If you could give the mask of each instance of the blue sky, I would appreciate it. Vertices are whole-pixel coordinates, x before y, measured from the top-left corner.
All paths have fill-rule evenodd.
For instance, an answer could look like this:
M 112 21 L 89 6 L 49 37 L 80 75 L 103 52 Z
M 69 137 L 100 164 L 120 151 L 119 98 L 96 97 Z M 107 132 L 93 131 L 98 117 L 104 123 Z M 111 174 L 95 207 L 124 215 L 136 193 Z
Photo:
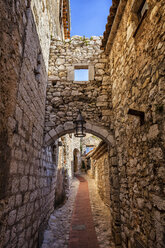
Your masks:
M 75 35 L 86 36 L 86 37 L 97 36 L 103 35 L 103 33 L 105 30 L 105 26 L 107 22 L 107 18 L 109 14 L 109 9 L 112 4 L 112 0 L 70 0 L 71 10 L 71 36 Z
M 76 69 L 78 70 L 74 70 L 75 76 L 75 81 L 88 81 L 88 69 Z

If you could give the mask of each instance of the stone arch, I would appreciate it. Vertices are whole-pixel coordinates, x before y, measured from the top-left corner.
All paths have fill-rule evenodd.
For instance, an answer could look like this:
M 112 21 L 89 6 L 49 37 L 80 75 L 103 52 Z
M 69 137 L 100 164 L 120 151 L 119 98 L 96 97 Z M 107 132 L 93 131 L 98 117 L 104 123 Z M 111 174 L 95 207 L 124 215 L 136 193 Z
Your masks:
M 109 181 L 110 187 L 110 209 L 112 220 L 111 219 L 111 224 L 112 234 L 114 238 L 114 242 L 119 245 L 120 245 L 121 239 L 121 235 L 120 216 L 121 218 L 120 211 L 120 201 L 119 197 L 120 191 L 120 178 L 118 168 L 118 159 L 115 139 L 114 137 L 113 130 L 109 130 L 103 126 L 102 126 L 98 124 L 93 124 L 87 121 L 86 126 L 86 132 L 94 135 L 100 138 L 107 143 L 109 148 L 107 149 L 112 151 L 109 154 L 109 159 L 110 163 L 109 165 L 109 169 L 110 183 Z M 45 135 L 44 144 L 46 146 L 52 145 L 55 141 L 56 140 L 62 136 L 68 133 L 73 133 L 74 129 L 73 122 L 66 122 L 54 128 L 53 128 Z
M 89 133 L 90 133 L 100 138 L 106 142 L 106 143 L 112 147 L 116 146 L 115 145 L 115 141 L 114 136 L 112 131 L 107 129 L 104 127 L 96 124 L 92 124 L 89 122 L 87 122 L 86 125 L 86 132 Z M 56 127 L 57 128 L 53 128 L 45 135 L 44 142 L 44 146 L 46 146 L 50 145 L 56 140 L 62 136 L 68 133 L 73 133 L 74 131 L 74 129 L 73 122 L 65 122 L 62 126 L 62 124 Z

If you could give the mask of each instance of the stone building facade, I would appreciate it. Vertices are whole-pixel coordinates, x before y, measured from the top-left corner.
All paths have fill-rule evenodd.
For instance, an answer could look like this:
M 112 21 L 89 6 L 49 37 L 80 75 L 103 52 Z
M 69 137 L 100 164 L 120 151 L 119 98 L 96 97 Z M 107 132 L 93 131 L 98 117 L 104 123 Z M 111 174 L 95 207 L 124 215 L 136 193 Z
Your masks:
M 109 112 L 107 110 L 110 103 L 110 99 L 107 94 L 104 86 L 107 82 L 107 78 L 106 73 L 107 73 L 106 66 L 107 59 L 100 49 L 101 41 L 101 37 L 90 37 L 92 39 L 76 36 L 68 40 L 62 41 L 53 38 L 51 44 L 49 66 L 49 78 L 47 90 L 46 115 L 46 125 L 45 129 L 46 133 L 46 142 L 52 137 L 59 133 L 57 129 L 62 129 L 66 130 L 68 125 L 72 126 L 73 120 L 77 118 L 78 110 L 81 110 L 85 119 L 90 121 L 92 118 L 98 125 L 102 125 L 105 127 L 109 127 Z M 89 77 L 87 81 L 75 81 L 74 74 L 75 69 L 82 69 L 84 68 L 88 69 Z M 102 81 L 104 82 L 102 86 Z
M 96 184 L 98 189 L 99 194 L 101 198 L 106 205 L 110 207 L 110 185 L 109 176 L 110 178 L 109 171 L 109 156 L 108 145 L 103 141 L 101 141 L 99 145 L 92 151 L 87 154 L 86 156 L 86 160 L 90 160 L 90 168 L 88 171 L 88 175 L 94 179 L 95 179 Z
M 0 221 L 0 246 L 6 248 L 13 247 L 38 247 L 42 239 L 42 233 L 49 216 L 54 208 L 56 185 L 57 162 L 54 156 L 53 146 L 62 135 L 73 132 L 73 123 L 80 108 L 87 122 L 86 127 L 88 132 L 100 137 L 108 144 L 110 196 L 110 210 L 112 218 L 112 230 L 116 247 L 129 248 L 139 247 L 164 248 L 165 234 L 164 226 L 165 206 L 165 169 L 164 165 L 165 161 L 165 89 L 164 72 L 165 6 L 163 0 L 119 0 L 114 0 L 110 12 L 103 39 L 96 37 L 89 39 L 81 37 L 75 37 L 64 41 L 68 34 L 68 27 L 64 21 L 68 23 L 68 1 L 54 1 L 50 0 L 34 1 L 0 1 L 1 11 L 1 24 L 2 30 L 0 38 L 1 42 L 0 59 L 1 72 L 0 97 Z M 75 69 L 89 69 L 89 80 L 77 82 L 74 78 Z
M 164 6 L 163 1 L 113 1 L 104 36 L 102 47 L 105 50 L 100 54 L 105 61 L 105 65 L 102 65 L 102 77 L 97 81 L 97 66 L 101 66 L 96 64 L 92 54 L 90 54 L 90 60 L 83 60 L 84 49 L 80 39 L 76 41 L 72 40 L 64 45 L 64 49 L 60 48 L 62 52 L 66 53 L 68 47 L 72 52 L 72 58 L 68 61 L 65 56 L 61 62 L 66 66 L 64 78 L 60 80 L 58 72 L 52 71 L 55 65 L 51 64 L 50 58 L 50 79 L 60 81 L 67 81 L 67 88 L 70 85 L 76 96 L 71 91 L 65 100 L 57 102 L 62 108 L 69 107 L 70 101 L 72 102 L 72 114 L 69 112 L 74 120 L 77 106 L 82 110 L 83 114 L 88 122 L 87 127 L 91 132 L 94 131 L 99 135 L 99 133 L 96 125 L 104 127 L 106 131 L 111 132 L 112 136 L 114 130 L 115 149 L 110 149 L 111 160 L 110 165 L 110 207 L 112 214 L 112 227 L 114 234 L 116 245 L 124 247 L 164 247 L 164 147 L 164 102 L 165 98 L 164 75 Z M 83 89 L 83 83 L 77 86 L 78 82 L 74 82 L 73 71 L 77 67 L 82 68 L 84 65 L 93 66 L 93 81 L 90 76 L 88 82 Z M 69 128 L 68 109 L 66 111 L 59 123 L 61 130 L 59 133 L 58 127 L 50 130 L 47 134 L 46 141 L 58 136 L 60 132 L 72 130 L 72 123 Z M 100 89 L 99 97 L 92 98 L 92 88 L 88 88 L 93 82 L 98 82 L 94 89 Z M 90 92 L 84 104 L 81 103 L 81 93 L 85 99 L 85 92 Z M 87 103 L 89 98 L 95 104 L 94 111 L 90 112 L 91 108 L 91 103 Z M 87 39 L 88 43 L 86 49 L 90 48 L 91 41 Z M 59 93 L 57 99 L 62 99 Z M 57 117 L 59 112 L 54 113 Z M 55 111 L 59 111 L 57 106 Z M 57 52 L 57 44 L 55 53 Z M 103 115 L 107 112 L 107 116 Z
M 29 1 L 0 1 L 0 8 L 1 12 L 0 19 L 1 32 L 0 37 L 0 64 L 1 68 L 0 83 L 0 169 L 0 247 L 37 247 L 42 239 L 42 233 L 49 217 L 54 208 L 55 186 L 55 179 L 56 165 L 52 158 L 52 147 L 43 147 L 45 114 L 45 104 L 47 81 L 47 76 L 50 41 L 52 34 L 62 38 L 63 31 L 58 24 L 59 15 L 58 7 L 59 1 Z M 51 11 L 55 11 L 56 15 Z
M 70 188 L 75 172 L 81 171 L 80 170 L 81 163 L 80 152 L 80 139 L 73 136 L 75 135 L 72 134 L 66 134 L 56 141 L 53 146 L 54 152 L 55 165 L 57 163 L 56 174 L 55 187 L 55 191 L 54 195 L 55 195 L 54 203 L 55 207 L 57 207 L 63 203 L 66 198 L 68 192 Z M 76 166 L 76 171 L 75 169 Z
M 164 44 L 165 34 L 165 6 L 163 1 L 135 1 L 130 0 L 126 1 L 114 1 L 113 11 L 115 8 L 115 3 L 119 2 L 114 19 L 112 24 L 112 18 L 114 11 L 109 17 L 106 32 L 103 39 L 107 41 L 104 45 L 105 53 L 107 54 L 109 63 L 109 81 L 112 86 L 112 91 L 113 123 L 114 127 L 118 161 L 117 160 L 120 188 L 120 213 L 121 217 L 120 221 L 121 227 L 122 247 L 139 247 L 139 243 L 143 247 L 165 247 L 165 239 L 164 218 L 165 210 L 164 206 L 165 202 L 164 195 L 165 169 L 164 165 L 165 153 L 165 105 L 164 56 L 165 48 Z M 143 112 L 144 116 L 138 116 L 130 111 L 131 109 Z M 112 172 L 110 181 L 114 178 Z M 106 34 L 109 32 L 108 38 L 106 40 Z M 108 29 L 111 24 L 111 30 Z M 144 123 L 142 119 L 144 117 Z

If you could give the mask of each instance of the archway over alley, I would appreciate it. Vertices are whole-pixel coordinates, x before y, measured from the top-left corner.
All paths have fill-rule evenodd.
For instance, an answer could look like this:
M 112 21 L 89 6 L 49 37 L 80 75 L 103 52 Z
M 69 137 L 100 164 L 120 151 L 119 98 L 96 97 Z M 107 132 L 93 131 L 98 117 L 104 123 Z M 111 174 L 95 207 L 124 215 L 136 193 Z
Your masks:
M 57 175 L 58 177 L 62 167 L 66 173 L 60 176 L 60 181 L 70 180 L 72 178 L 70 186 L 71 186 L 69 197 L 63 206 L 55 211 L 51 216 L 49 221 L 49 225 L 44 237 L 43 247 L 53 247 L 53 244 L 58 246 L 65 247 L 68 243 L 70 247 L 81 247 L 82 245 L 85 247 L 93 247 L 93 245 L 106 248 L 113 245 L 113 237 L 111 231 L 112 220 L 110 212 L 110 170 L 110 160 L 109 151 L 110 145 L 92 134 L 87 133 L 86 137 L 82 139 L 74 137 L 71 131 L 67 134 L 62 136 L 56 140 L 53 140 L 52 146 L 59 144 L 59 156 L 58 160 L 60 160 Z M 74 189 L 73 191 L 75 180 L 74 175 L 80 179 L 80 183 L 76 197 L 72 202 L 72 197 L 74 197 Z M 77 163 L 75 157 L 79 153 L 80 164 Z M 89 193 L 88 191 L 88 182 L 89 184 Z M 58 232 L 54 232 L 57 228 Z M 89 195 L 90 193 L 90 203 L 89 200 Z M 78 176 L 84 177 L 82 179 Z M 68 196 L 66 193 L 66 199 Z M 89 206 L 91 202 L 92 206 Z M 92 219 L 92 218 L 94 218 L 94 223 Z M 96 233 L 94 232 L 96 227 Z M 60 190 L 60 188 L 56 190 Z M 65 184 L 64 189 L 65 191 Z
M 112 150 L 115 146 L 115 142 L 114 135 L 112 131 L 108 131 L 105 127 L 94 125 L 96 124 L 92 124 L 87 121 L 86 125 L 85 125 L 87 134 L 88 133 L 90 133 L 100 138 L 106 142 L 111 148 Z M 53 128 L 45 135 L 45 139 L 44 142 L 45 146 L 50 145 L 56 141 L 59 138 L 64 135 L 68 133 L 74 133 L 74 126 L 73 122 L 67 122 L 63 124 L 65 125 L 60 125 L 55 128 Z

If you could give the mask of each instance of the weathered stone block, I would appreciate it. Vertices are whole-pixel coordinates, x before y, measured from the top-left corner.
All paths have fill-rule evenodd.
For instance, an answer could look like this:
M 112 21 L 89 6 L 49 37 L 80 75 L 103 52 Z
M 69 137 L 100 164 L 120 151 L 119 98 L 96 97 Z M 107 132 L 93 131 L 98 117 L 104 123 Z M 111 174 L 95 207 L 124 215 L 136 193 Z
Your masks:
M 18 165 L 18 161 L 12 161 L 11 165 L 10 166 L 10 173 L 12 174 L 16 174 L 17 172 Z
M 105 67 L 105 63 L 97 63 L 96 62 L 95 67 L 99 69 L 104 69 Z
M 64 127 L 61 125 L 59 125 L 55 130 L 57 134 L 59 134 L 63 132 L 64 131 Z
M 49 134 L 47 134 L 46 133 L 44 141 L 46 145 L 48 141 L 50 141 L 51 138 Z
M 79 95 L 79 91 L 72 91 L 71 94 L 73 96 L 78 96 Z
M 64 129 L 67 130 L 73 130 L 74 128 L 73 122 L 66 122 L 64 125 Z
M 102 69 L 98 69 L 97 73 L 101 75 L 104 75 L 105 73 L 106 72 Z
M 95 76 L 95 80 L 101 82 L 103 78 L 101 77 L 103 76 Z
M 57 136 L 57 134 L 55 130 L 56 129 L 51 129 L 49 132 L 49 136 L 53 138 L 53 137 Z
M 53 92 L 53 96 L 56 97 L 60 97 L 61 96 L 61 92 Z
M 106 101 L 100 101 L 102 102 L 97 102 L 96 105 L 98 107 L 107 107 L 108 106 L 108 102 Z
M 70 96 L 71 94 L 71 90 L 64 90 L 63 92 L 62 90 L 61 96 Z
M 152 125 L 149 130 L 148 137 L 148 139 L 153 139 L 157 137 L 159 133 L 158 124 L 154 124 L 156 125 Z
M 112 111 L 110 110 L 102 110 L 102 115 L 108 116 L 112 115 Z
M 18 208 L 17 217 L 17 221 L 18 221 L 23 218 L 25 217 L 26 210 L 26 206 L 25 205 L 23 206 Z
M 65 63 L 65 59 L 57 58 L 56 63 L 56 65 L 63 65 Z
M 20 180 L 20 190 L 23 191 L 27 191 L 28 187 L 28 178 L 29 177 L 25 176 Z
M 30 202 L 32 202 L 36 200 L 38 193 L 38 191 L 36 190 L 34 191 L 30 194 Z
M 143 209 L 145 202 L 143 198 L 137 198 L 136 201 L 137 199 L 137 204 L 139 208 L 139 209 Z
M 165 212 L 165 200 L 163 200 L 160 196 L 154 195 L 152 195 L 152 201 L 154 205 L 155 206 L 160 210 L 164 210 Z
M 151 160 L 152 159 L 158 161 L 163 160 L 163 153 L 161 148 L 151 148 L 149 152 Z
M 20 179 L 16 178 L 12 180 L 12 193 L 17 193 L 19 190 L 19 180 Z
M 16 218 L 16 214 L 17 214 L 16 210 L 12 210 L 9 214 L 8 219 L 8 225 L 11 226 L 15 223 Z
M 154 7 L 151 12 L 150 17 L 150 21 L 154 22 L 155 20 L 156 15 L 157 16 L 159 9 L 157 5 L 155 6 Z
M 16 206 L 20 206 L 22 203 L 22 196 L 23 195 L 20 194 L 16 195 L 16 197 L 15 202 Z
M 97 102 L 106 102 L 108 97 L 106 96 L 108 95 L 102 95 L 97 98 Z

